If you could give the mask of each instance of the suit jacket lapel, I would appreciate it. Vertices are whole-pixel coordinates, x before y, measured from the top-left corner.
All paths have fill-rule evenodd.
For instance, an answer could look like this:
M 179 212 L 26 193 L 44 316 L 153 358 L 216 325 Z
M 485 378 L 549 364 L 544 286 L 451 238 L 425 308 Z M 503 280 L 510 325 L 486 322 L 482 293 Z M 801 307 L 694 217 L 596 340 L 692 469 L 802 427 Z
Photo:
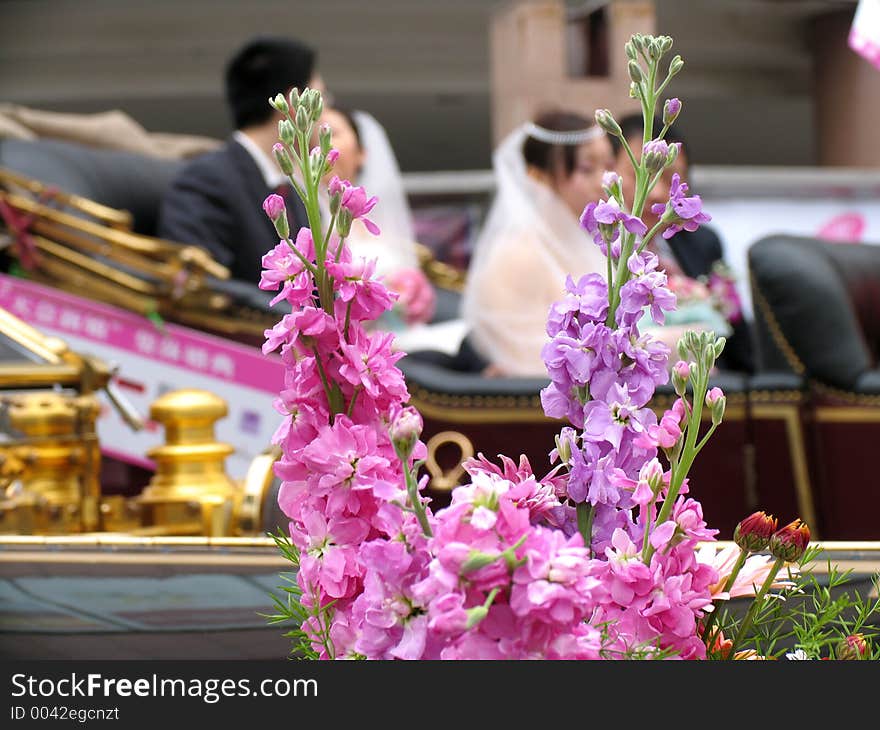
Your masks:
M 266 185 L 260 170 L 246 149 L 233 138 L 229 142 L 229 148 L 230 156 L 237 170 L 247 197 L 246 201 L 241 202 L 249 208 L 247 212 L 249 219 L 251 215 L 259 217 L 266 232 L 266 240 L 270 241 L 277 236 L 273 223 L 262 213 L 262 204 L 266 197 L 272 192 Z

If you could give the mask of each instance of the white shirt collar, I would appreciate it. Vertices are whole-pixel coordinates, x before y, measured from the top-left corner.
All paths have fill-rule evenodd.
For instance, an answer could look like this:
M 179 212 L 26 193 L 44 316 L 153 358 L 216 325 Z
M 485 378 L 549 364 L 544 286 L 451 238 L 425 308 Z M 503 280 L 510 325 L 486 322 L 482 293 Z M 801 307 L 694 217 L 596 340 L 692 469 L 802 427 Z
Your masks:
M 270 159 L 258 145 L 248 136 L 240 130 L 236 130 L 233 134 L 233 138 L 249 153 L 260 171 L 263 178 L 268 188 L 274 190 L 280 185 L 289 182 L 287 177 L 282 173 L 274 159 Z

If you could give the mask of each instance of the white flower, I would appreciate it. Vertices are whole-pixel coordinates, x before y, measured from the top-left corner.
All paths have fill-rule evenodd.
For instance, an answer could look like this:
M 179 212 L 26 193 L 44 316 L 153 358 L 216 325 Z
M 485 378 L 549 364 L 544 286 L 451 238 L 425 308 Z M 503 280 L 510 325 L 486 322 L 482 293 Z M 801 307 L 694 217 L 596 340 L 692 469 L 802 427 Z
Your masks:
M 798 649 L 793 652 L 786 653 L 786 659 L 791 660 L 810 660 L 810 658 L 807 654 L 804 649 Z

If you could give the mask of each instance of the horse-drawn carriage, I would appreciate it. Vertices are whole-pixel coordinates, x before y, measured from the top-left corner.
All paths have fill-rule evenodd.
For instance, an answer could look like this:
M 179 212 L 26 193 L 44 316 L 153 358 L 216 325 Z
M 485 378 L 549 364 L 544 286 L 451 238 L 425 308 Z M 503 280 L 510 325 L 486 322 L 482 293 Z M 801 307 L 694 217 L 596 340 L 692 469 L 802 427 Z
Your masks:
M 0 204 L 6 273 L 0 275 L 0 299 L 4 362 L 0 367 L 5 439 L 0 448 L 4 496 L 0 525 L 7 605 L 5 623 L 34 610 L 67 559 L 85 571 L 77 599 L 41 611 L 43 624 L 81 622 L 83 631 L 121 631 L 146 652 L 141 635 L 169 622 L 185 633 L 184 616 L 214 611 L 182 590 L 178 610 L 161 603 L 133 618 L 109 596 L 98 610 L 85 597 L 116 579 L 145 595 L 175 575 L 167 551 L 179 554 L 188 574 L 228 579 L 233 565 L 237 618 L 214 617 L 220 630 L 250 632 L 262 624 L 243 585 L 275 588 L 266 581 L 285 566 L 266 534 L 285 524 L 275 502 L 279 484 L 271 469 L 278 454 L 269 443 L 278 418 L 270 406 L 282 383 L 281 364 L 259 353 L 264 332 L 283 314 L 253 282 L 234 281 L 204 250 L 155 237 L 159 196 L 180 162 L 52 140 L 0 141 Z M 753 286 L 760 366 L 758 374 L 718 372 L 714 379 L 727 395 L 726 417 L 691 471 L 691 484 L 709 522 L 728 537 L 739 519 L 759 508 L 785 519 L 801 516 L 822 540 L 874 540 L 878 533 L 869 502 L 880 502 L 880 484 L 863 458 L 880 428 L 877 333 L 867 310 L 876 303 L 880 248 L 862 253 L 846 278 L 836 258 L 845 255 L 816 242 L 796 247 L 783 236 L 754 246 Z M 441 358 L 408 356 L 400 361 L 412 400 L 424 418 L 432 499 L 440 503 L 464 476 L 461 461 L 472 454 L 526 456 L 537 474 L 550 469 L 549 454 L 562 423 L 546 417 L 540 405 L 541 378 L 493 378 L 448 369 Z M 793 296 L 777 258 L 784 249 L 788 258 L 810 255 L 827 258 L 826 295 L 838 294 L 839 307 L 825 299 L 824 313 L 838 317 L 822 331 L 824 350 L 810 340 L 812 321 L 799 318 L 814 305 Z M 437 260 L 422 246 L 422 264 L 438 291 L 438 318 L 453 317 L 464 273 Z M 659 389 L 652 406 L 659 412 L 670 406 L 675 394 L 670 387 Z M 829 332 L 850 337 L 849 351 L 829 345 Z M 128 555 L 133 574 L 112 565 L 120 553 Z M 207 593 L 226 590 L 205 577 Z M 834 381 L 834 363 L 847 371 Z M 873 266 L 874 290 L 865 283 Z M 76 638 L 65 644 L 75 654 Z

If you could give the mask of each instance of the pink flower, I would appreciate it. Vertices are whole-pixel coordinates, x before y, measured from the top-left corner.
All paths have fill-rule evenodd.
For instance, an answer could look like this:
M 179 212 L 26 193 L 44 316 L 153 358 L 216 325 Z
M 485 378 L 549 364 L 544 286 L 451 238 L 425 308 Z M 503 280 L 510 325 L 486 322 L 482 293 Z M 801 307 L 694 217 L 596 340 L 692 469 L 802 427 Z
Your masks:
M 287 211 L 283 197 L 277 194 L 270 194 L 264 201 L 262 206 L 264 211 L 271 221 L 275 221 Z
M 754 596 L 769 574 L 773 566 L 773 559 L 765 555 L 754 555 L 747 558 L 729 590 L 725 592 L 723 588 L 731 574 L 740 552 L 736 545 L 730 545 L 718 550 L 714 544 L 704 544 L 697 553 L 697 560 L 714 568 L 718 575 L 718 580 L 708 587 L 713 599 L 725 600 L 739 597 Z M 778 577 L 770 587 L 779 589 L 794 586 L 793 580 Z
M 328 186 L 328 190 L 331 196 L 340 195 L 340 204 L 350 212 L 353 219 L 361 219 L 368 230 L 374 235 L 380 235 L 380 230 L 377 225 L 366 217 L 379 200 L 376 196 L 368 198 L 364 188 L 352 185 L 348 180 L 341 179 L 334 175 Z

